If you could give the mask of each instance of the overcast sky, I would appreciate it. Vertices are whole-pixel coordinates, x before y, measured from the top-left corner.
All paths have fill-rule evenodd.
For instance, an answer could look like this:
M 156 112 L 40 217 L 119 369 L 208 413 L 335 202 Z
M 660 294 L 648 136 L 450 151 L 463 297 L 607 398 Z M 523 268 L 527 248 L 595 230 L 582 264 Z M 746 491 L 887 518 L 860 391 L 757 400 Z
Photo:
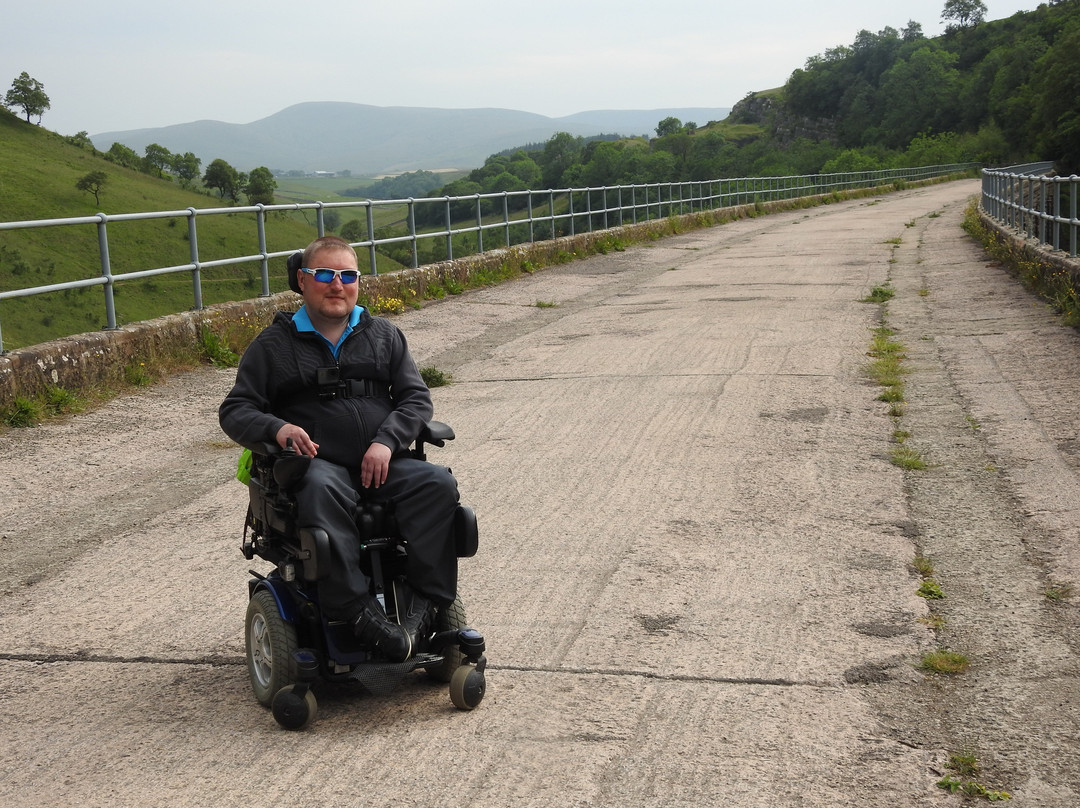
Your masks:
M 66 135 L 162 126 L 206 119 L 245 124 L 299 102 L 336 100 L 383 106 L 516 109 L 557 117 L 592 109 L 654 109 L 678 107 L 730 107 L 749 92 L 778 87 L 809 58 L 834 46 L 851 44 L 859 30 L 901 29 L 913 19 L 928 37 L 941 34 L 944 0 L 676 0 L 455 0 L 183 0 L 174 4 L 143 0 L 26 0 L 4 3 L 4 43 L 0 51 L 0 93 L 24 70 L 43 84 L 52 104 L 41 125 Z M 1038 0 L 984 0 L 990 21 L 1035 8 Z

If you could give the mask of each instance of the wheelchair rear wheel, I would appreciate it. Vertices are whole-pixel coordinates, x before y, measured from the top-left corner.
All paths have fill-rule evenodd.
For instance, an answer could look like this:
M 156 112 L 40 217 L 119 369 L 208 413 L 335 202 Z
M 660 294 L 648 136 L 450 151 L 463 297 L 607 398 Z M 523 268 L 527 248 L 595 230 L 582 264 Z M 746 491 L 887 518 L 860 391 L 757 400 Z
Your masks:
M 283 688 L 296 682 L 297 678 L 295 655 L 297 648 L 297 636 L 295 627 L 282 618 L 273 595 L 264 589 L 260 589 L 250 599 L 246 615 L 245 629 L 247 666 L 252 690 L 257 700 L 266 707 L 270 707 L 276 694 Z

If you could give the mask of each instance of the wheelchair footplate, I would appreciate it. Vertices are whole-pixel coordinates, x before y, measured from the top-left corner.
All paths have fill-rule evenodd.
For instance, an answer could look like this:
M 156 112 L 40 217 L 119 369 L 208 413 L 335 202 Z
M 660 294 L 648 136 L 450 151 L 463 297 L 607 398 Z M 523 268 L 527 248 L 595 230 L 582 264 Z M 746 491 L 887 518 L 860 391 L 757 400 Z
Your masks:
M 372 661 L 357 665 L 347 674 L 336 681 L 345 681 L 360 684 L 371 696 L 385 696 L 390 694 L 406 676 L 417 669 L 439 663 L 442 659 L 440 655 L 424 653 L 413 656 L 401 663 Z

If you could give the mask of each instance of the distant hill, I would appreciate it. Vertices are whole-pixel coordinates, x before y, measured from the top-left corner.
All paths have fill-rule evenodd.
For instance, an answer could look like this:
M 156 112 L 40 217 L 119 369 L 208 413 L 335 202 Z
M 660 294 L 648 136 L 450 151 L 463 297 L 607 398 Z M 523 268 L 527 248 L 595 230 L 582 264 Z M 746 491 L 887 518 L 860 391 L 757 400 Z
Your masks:
M 574 135 L 619 134 L 630 135 L 653 134 L 658 121 L 671 116 L 701 124 L 726 118 L 729 108 L 683 108 L 648 110 L 597 110 L 556 118 L 520 111 L 500 109 L 449 109 L 410 107 L 383 107 L 341 102 L 313 102 L 294 105 L 264 119 L 243 125 L 206 120 L 158 128 L 99 133 L 90 137 L 96 148 L 106 152 L 116 141 L 142 154 L 148 144 L 156 143 L 175 153 L 193 152 L 206 165 L 219 157 L 243 172 L 262 165 L 274 170 L 335 171 L 348 170 L 361 175 L 439 168 L 472 168 L 482 165 L 489 155 L 519 145 L 545 141 L 560 130 Z

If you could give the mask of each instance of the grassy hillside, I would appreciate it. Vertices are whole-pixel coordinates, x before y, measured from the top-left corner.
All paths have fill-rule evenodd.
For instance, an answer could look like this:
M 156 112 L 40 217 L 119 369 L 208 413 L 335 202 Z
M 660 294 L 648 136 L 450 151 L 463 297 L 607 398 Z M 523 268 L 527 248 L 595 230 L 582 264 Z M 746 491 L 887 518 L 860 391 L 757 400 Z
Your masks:
M 102 210 L 108 214 L 224 207 L 217 197 L 182 188 L 174 182 L 120 167 L 56 134 L 0 109 L 0 222 L 91 216 Z M 0 289 L 9 290 L 96 277 L 101 275 L 96 226 L 88 225 L 0 231 Z M 103 290 L 95 287 L 0 301 L 0 325 L 6 350 L 100 328 L 105 320 Z M 110 256 L 113 274 L 189 263 L 190 254 L 186 217 L 108 224 Z M 191 276 L 185 272 L 117 283 L 116 290 L 117 319 L 121 325 L 192 308 L 194 300 Z M 257 229 L 253 213 L 197 218 L 200 261 L 258 253 Z M 250 298 L 261 292 L 258 262 L 232 268 L 202 270 L 203 304 Z M 301 248 L 316 235 L 313 213 L 273 213 L 266 226 L 269 251 Z M 99 206 L 91 193 L 75 189 L 78 179 L 95 170 L 108 175 Z M 272 292 L 285 288 L 283 261 L 271 266 Z

